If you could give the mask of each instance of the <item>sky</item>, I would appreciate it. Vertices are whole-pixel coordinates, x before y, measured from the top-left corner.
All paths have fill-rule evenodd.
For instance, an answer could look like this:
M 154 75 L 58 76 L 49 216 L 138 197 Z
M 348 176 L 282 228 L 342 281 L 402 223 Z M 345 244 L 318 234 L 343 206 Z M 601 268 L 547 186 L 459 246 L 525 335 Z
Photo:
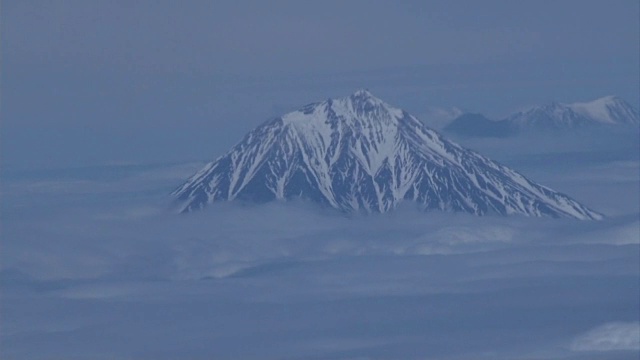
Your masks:
M 420 117 L 428 116 L 430 107 L 456 107 L 498 118 L 524 107 L 553 101 L 574 102 L 615 94 L 637 107 L 639 100 L 640 31 L 638 2 L 633 0 L 601 1 L 570 0 L 556 1 L 333 1 L 311 2 L 283 1 L 181 1 L 2 1 L 2 58 L 1 157 L 3 166 L 11 168 L 54 168 L 103 164 L 148 163 L 206 160 L 219 156 L 257 124 L 315 101 L 347 95 L 360 88 L 368 88 L 377 96 Z

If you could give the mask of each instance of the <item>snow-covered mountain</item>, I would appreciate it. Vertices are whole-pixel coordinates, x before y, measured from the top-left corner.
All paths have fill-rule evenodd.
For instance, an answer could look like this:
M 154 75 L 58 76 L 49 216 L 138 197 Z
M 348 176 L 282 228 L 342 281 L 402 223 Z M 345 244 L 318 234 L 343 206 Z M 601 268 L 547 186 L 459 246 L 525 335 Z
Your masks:
M 604 124 L 631 124 L 636 125 L 640 124 L 640 112 L 629 104 L 620 98 L 615 96 L 609 96 L 585 103 L 574 103 L 569 105 L 572 109 L 574 111 L 582 115 Z
M 597 126 L 612 127 L 629 125 L 636 126 L 640 124 L 640 112 L 623 100 L 614 96 L 607 96 L 590 102 L 566 104 L 555 102 L 550 104 L 532 107 L 526 110 L 515 113 L 502 120 L 496 121 L 487 119 L 478 114 L 463 114 L 442 129 L 446 132 L 464 136 L 491 137 L 503 137 L 529 131 L 564 130 Z
M 608 96 L 585 103 L 575 103 L 571 104 L 553 103 L 542 106 L 537 106 L 525 111 L 519 112 L 508 117 L 505 121 L 509 123 L 511 127 L 523 129 L 524 128 L 570 128 L 591 125 L 609 125 L 640 124 L 640 115 L 637 109 L 635 109 L 625 101 L 615 96 Z
M 394 209 L 402 202 L 413 202 L 422 209 L 466 212 L 480 215 L 490 213 L 598 219 L 602 216 L 566 196 L 531 181 L 513 170 L 449 141 L 406 112 L 388 105 L 365 90 L 359 90 L 350 96 L 307 105 L 298 110 L 264 123 L 249 133 L 227 153 L 198 171 L 173 193 L 182 212 L 193 211 L 213 202 L 239 200 L 261 202 L 304 198 L 345 211 L 384 212 Z

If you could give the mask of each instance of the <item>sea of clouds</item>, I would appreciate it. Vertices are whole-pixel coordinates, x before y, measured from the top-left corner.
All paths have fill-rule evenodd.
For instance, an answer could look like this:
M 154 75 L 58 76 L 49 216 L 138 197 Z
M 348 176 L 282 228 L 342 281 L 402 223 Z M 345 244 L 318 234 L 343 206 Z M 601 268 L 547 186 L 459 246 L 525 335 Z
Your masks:
M 639 205 L 640 163 L 631 157 L 600 158 L 596 161 L 564 162 L 576 156 L 556 153 L 536 162 L 524 156 L 512 164 L 537 181 L 563 191 L 608 216 L 603 222 L 518 217 L 476 217 L 462 214 L 420 213 L 408 207 L 386 215 L 345 215 L 304 203 L 275 203 L 263 205 L 221 204 L 188 216 L 173 213 L 167 193 L 203 164 L 112 165 L 88 168 L 8 171 L 3 174 L 2 203 L 0 357 L 8 359 L 423 359 L 630 359 L 640 353 L 640 238 Z

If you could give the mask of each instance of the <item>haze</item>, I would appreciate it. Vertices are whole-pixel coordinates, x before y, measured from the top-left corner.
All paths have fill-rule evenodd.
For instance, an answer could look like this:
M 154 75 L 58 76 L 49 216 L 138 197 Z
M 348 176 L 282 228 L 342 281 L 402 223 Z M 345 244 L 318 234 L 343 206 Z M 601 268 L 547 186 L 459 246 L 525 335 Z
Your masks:
M 640 136 L 637 127 L 593 128 L 496 139 L 455 139 L 461 143 L 605 215 L 603 221 L 467 215 L 459 213 L 419 212 L 409 205 L 387 214 L 342 214 L 307 202 L 255 204 L 222 203 L 188 215 L 175 214 L 170 193 L 207 162 L 222 155 L 258 124 L 309 103 L 367 88 L 388 103 L 404 109 L 428 123 L 455 107 L 499 118 L 524 107 L 556 101 L 570 103 L 616 94 L 637 108 L 640 101 L 640 4 L 636 0 L 600 1 L 242 1 L 2 1 L 2 77 L 0 125 L 0 359 L 492 359 L 635 359 L 640 353 Z
M 347 95 L 359 88 L 367 88 L 383 99 L 420 117 L 428 115 L 428 107 L 456 107 L 500 117 L 523 107 L 553 101 L 584 101 L 614 94 L 639 107 L 639 4 L 635 0 L 538 2 L 486 1 L 460 1 L 324 1 L 320 2 L 272 1 L 223 2 L 193 1 L 182 3 L 162 1 L 2 1 L 2 159 L 4 166 L 31 168 L 113 163 L 138 163 L 208 159 L 220 155 L 257 124 L 313 101 Z

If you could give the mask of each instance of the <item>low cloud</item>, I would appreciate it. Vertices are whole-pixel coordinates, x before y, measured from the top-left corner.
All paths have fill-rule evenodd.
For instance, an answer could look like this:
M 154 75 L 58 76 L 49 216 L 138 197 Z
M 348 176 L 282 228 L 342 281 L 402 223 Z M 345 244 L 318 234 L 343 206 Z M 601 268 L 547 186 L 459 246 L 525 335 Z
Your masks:
M 306 203 L 273 203 L 255 206 L 232 203 L 217 204 L 199 212 L 180 216 L 170 211 L 167 195 L 189 168 L 171 165 L 166 168 L 143 168 L 114 175 L 109 169 L 69 179 L 38 179 L 62 184 L 34 193 L 31 179 L 12 179 L 2 187 L 11 190 L 4 201 L 0 274 L 3 298 L 3 358 L 47 358 L 42 354 L 70 354 L 81 358 L 107 348 L 117 350 L 103 355 L 116 360 L 133 356 L 142 359 L 201 358 L 361 358 L 384 359 L 392 358 L 415 359 L 424 354 L 437 358 L 479 359 L 480 354 L 500 350 L 496 358 L 517 358 L 556 346 L 558 337 L 573 339 L 583 323 L 600 324 L 614 318 L 629 322 L 637 318 L 639 227 L 637 216 L 617 216 L 598 222 L 523 217 L 475 216 L 434 212 L 426 213 L 404 208 L 392 213 L 347 216 Z M 572 350 L 588 347 L 591 332 L 576 337 Z M 624 329 L 598 333 L 615 339 Z M 248 351 L 246 344 L 261 345 L 259 354 Z M 78 179 L 87 187 L 74 192 Z M 154 189 L 145 189 L 150 180 Z

